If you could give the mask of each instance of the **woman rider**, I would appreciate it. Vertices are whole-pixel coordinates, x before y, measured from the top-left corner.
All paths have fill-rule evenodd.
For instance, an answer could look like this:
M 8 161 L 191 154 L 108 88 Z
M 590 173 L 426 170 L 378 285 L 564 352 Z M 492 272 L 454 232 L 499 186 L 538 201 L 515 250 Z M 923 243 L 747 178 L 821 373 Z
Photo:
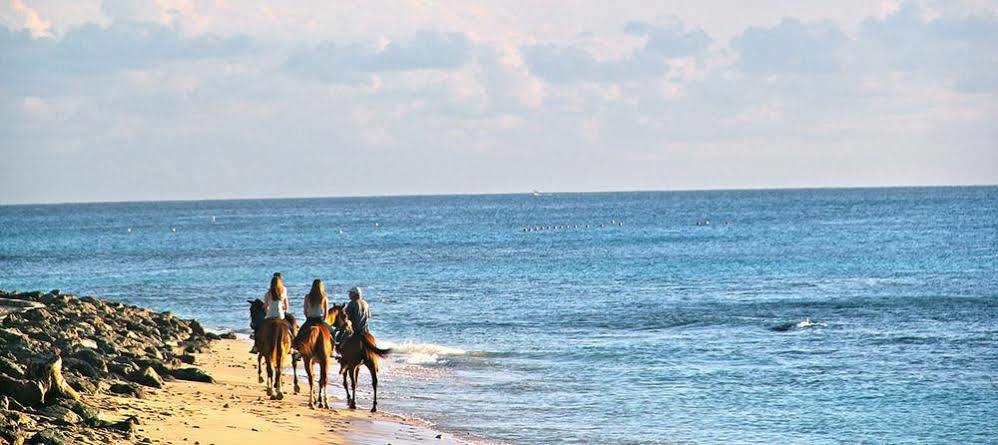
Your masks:
M 283 283 L 283 279 L 280 273 L 275 273 L 271 280 L 270 287 L 264 297 L 265 319 L 284 319 L 289 307 L 287 296 L 287 290 Z
M 296 343 L 305 339 L 303 337 L 308 328 L 314 325 L 319 325 L 323 327 L 332 334 L 332 328 L 326 324 L 325 319 L 328 308 L 327 296 L 323 282 L 319 279 L 315 279 L 312 284 L 311 291 L 304 297 L 304 312 L 306 320 L 299 330 L 296 340 Z

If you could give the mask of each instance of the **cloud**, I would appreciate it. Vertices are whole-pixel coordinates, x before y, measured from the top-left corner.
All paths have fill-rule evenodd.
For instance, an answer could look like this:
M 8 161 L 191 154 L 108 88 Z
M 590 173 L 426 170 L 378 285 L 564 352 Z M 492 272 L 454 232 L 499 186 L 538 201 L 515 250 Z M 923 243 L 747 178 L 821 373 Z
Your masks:
M 948 83 L 959 90 L 969 92 L 998 91 L 998 21 L 994 15 L 941 16 L 929 19 L 917 5 L 909 4 L 882 18 L 869 18 L 862 23 L 857 44 L 858 49 L 863 52 L 866 64 Z
M 807 75 L 835 73 L 841 70 L 840 55 L 848 43 L 848 39 L 834 23 L 826 21 L 814 23 L 804 23 L 794 18 L 785 18 L 778 25 L 769 28 L 751 27 L 733 39 L 730 46 L 738 53 L 738 67 L 743 73 L 766 76 L 775 74 L 784 75 Z
M 34 38 L 27 30 L 13 31 L 0 26 L 0 54 L 4 68 L 0 74 L 0 80 L 6 85 L 11 85 L 26 93 L 44 94 L 58 88 L 60 82 L 72 82 L 125 70 L 146 68 L 163 63 L 235 56 L 249 52 L 252 48 L 251 40 L 246 36 L 223 38 L 211 35 L 184 38 L 174 29 L 159 24 L 132 22 L 115 22 L 106 27 L 90 24 L 72 29 L 59 38 Z
M 630 22 L 623 28 L 626 33 L 645 38 L 646 42 L 633 53 L 621 59 L 604 61 L 598 60 L 588 51 L 577 46 L 546 44 L 533 45 L 523 48 L 523 53 L 532 73 L 550 82 L 565 83 L 580 81 L 612 82 L 646 78 L 660 77 L 668 70 L 668 59 L 685 58 L 702 59 L 712 39 L 705 32 L 699 29 L 687 30 L 679 23 L 657 26 L 642 22 Z
M 338 45 L 334 43 L 324 43 L 313 47 L 299 49 L 288 58 L 285 67 L 292 72 L 301 76 L 330 82 L 353 81 L 365 78 L 367 74 L 382 72 L 424 70 L 449 70 L 459 68 L 471 58 L 471 44 L 463 34 L 422 31 L 403 41 L 392 41 L 382 45 Z

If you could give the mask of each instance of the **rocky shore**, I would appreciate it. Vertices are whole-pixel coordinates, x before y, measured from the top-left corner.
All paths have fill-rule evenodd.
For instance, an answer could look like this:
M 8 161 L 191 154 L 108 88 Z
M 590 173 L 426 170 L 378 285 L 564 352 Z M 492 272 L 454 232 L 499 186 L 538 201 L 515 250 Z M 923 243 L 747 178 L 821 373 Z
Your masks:
M 195 354 L 205 351 L 212 341 L 224 337 L 205 331 L 197 321 L 180 319 L 168 312 L 159 312 L 90 297 L 78 297 L 54 291 L 48 292 L 11 293 L 0 291 L 0 433 L 0 444 L 67 444 L 150 443 L 149 439 L 137 434 L 138 418 L 131 416 L 122 418 L 117 413 L 103 412 L 96 401 L 103 398 L 143 398 L 150 389 L 161 388 L 167 381 L 184 380 L 212 383 L 214 378 L 195 366 Z

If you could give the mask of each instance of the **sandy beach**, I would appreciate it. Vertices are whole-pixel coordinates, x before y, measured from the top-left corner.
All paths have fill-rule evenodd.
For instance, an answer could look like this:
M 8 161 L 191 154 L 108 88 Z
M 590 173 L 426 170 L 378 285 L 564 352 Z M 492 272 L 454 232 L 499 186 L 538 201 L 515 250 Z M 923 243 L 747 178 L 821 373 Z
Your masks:
M 297 395 L 293 394 L 290 376 L 285 381 L 285 399 L 280 401 L 269 400 L 264 391 L 264 385 L 256 382 L 255 356 L 247 353 L 250 344 L 244 340 L 223 340 L 212 343 L 209 351 L 196 355 L 196 365 L 215 378 L 215 384 L 184 381 L 167 382 L 162 389 L 147 389 L 146 398 L 140 399 L 101 395 L 97 401 L 99 408 L 122 417 L 134 416 L 140 421 L 135 431 L 141 443 L 145 437 L 154 444 L 243 445 L 252 443 L 339 444 L 381 444 L 437 443 L 448 444 L 466 443 L 449 434 L 437 432 L 412 420 L 386 413 L 371 413 L 365 409 L 368 401 L 361 399 L 358 410 L 346 409 L 338 375 L 332 374 L 328 391 L 333 409 L 309 409 L 307 405 L 307 382 L 301 376 L 302 393 Z

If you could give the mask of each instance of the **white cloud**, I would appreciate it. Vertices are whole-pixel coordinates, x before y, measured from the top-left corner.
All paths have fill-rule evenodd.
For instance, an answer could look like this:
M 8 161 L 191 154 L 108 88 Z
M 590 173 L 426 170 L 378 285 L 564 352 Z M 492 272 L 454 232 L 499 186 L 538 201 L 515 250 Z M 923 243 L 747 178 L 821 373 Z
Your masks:
M 511 191 L 524 187 L 551 190 L 827 185 L 997 181 L 998 109 L 996 18 L 987 5 L 971 4 L 972 14 L 946 3 L 882 5 L 857 1 L 847 13 L 826 5 L 763 3 L 748 7 L 736 2 L 710 7 L 675 0 L 651 9 L 645 2 L 622 2 L 613 8 L 541 2 L 489 2 L 325 3 L 306 8 L 295 2 L 265 4 L 190 0 L 182 1 L 81 3 L 73 9 L 44 1 L 30 4 L 42 22 L 30 28 L 23 13 L 0 7 L 0 55 L 5 69 L 0 74 L 0 148 L 10 161 L 1 170 L 14 186 L 0 192 L 2 201 L 125 199 Z M 44 168 L 65 172 L 65 181 L 36 184 L 29 175 Z M 271 170 L 275 161 L 294 173 L 261 184 L 257 172 Z M 366 173 L 362 181 L 349 180 L 337 172 L 356 169 Z

